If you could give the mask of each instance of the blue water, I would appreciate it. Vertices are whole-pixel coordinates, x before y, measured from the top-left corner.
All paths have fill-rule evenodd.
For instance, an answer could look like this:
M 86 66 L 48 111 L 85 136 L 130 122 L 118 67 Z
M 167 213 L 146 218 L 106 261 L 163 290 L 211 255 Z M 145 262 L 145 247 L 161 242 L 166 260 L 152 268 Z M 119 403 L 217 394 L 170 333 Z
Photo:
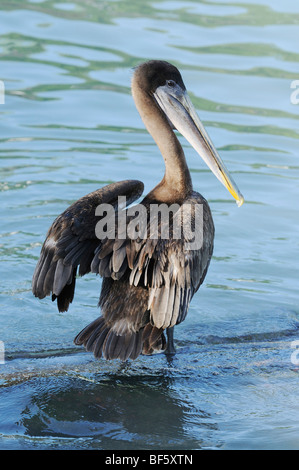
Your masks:
M 299 223 L 299 105 L 291 103 L 292 82 L 299 79 L 299 6 L 294 0 L 142 1 L 99 1 L 18 0 L 0 3 L 0 77 L 5 87 L 5 104 L 0 104 L 1 211 L 0 266 L 0 339 L 5 348 L 5 363 L 0 365 L 0 449 L 299 449 L 298 363 L 295 346 L 299 336 L 298 273 Z M 207 198 L 212 209 L 216 230 L 214 257 L 204 284 L 194 297 L 186 320 L 175 331 L 177 354 L 170 363 L 162 353 L 127 363 L 96 361 L 91 354 L 73 345 L 73 337 L 100 312 L 96 309 L 101 281 L 90 274 L 78 280 L 75 299 L 68 313 L 59 313 L 49 298 L 38 300 L 31 294 L 31 279 L 45 235 L 54 218 L 76 199 L 108 183 L 124 179 L 142 179 L 147 192 L 163 177 L 164 165 L 159 152 L 140 120 L 129 91 L 133 66 L 150 58 L 169 60 L 179 67 L 197 111 L 247 201 L 239 209 L 225 189 L 215 178 L 186 141 L 182 140 L 195 188 Z

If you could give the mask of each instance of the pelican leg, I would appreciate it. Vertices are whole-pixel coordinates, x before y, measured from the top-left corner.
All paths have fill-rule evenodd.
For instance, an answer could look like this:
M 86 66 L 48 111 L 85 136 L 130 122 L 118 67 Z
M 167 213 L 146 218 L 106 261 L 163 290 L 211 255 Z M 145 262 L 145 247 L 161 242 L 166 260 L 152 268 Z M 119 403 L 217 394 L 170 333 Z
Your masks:
M 171 355 L 175 354 L 176 350 L 174 344 L 174 327 L 169 327 L 166 329 L 167 339 L 167 345 L 165 350 L 165 354 L 170 355 Z

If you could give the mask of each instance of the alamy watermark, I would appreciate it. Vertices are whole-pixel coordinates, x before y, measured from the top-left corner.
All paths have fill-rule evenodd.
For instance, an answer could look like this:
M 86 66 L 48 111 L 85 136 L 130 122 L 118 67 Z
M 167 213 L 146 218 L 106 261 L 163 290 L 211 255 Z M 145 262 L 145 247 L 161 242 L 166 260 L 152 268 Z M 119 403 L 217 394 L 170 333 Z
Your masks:
M 291 363 L 294 365 L 299 366 L 299 340 L 295 340 L 291 342 L 291 348 L 294 349 L 294 350 L 291 355 Z
M 0 341 L 0 365 L 5 363 L 5 346 L 3 341 Z
M 198 250 L 202 247 L 203 239 L 203 205 L 186 203 L 181 205 L 174 203 L 169 205 L 164 203 L 158 204 L 153 203 L 148 205 L 139 204 L 126 208 L 126 196 L 119 196 L 118 201 L 117 208 L 109 204 L 101 204 L 96 208 L 95 215 L 102 218 L 96 224 L 95 232 L 97 239 L 124 239 L 139 240 L 148 239 L 155 240 L 159 239 L 166 240 L 183 240 L 185 250 Z
M 290 100 L 291 104 L 298 105 L 299 103 L 299 80 L 293 80 L 291 83 L 290 88 L 295 90 L 291 93 L 290 97 Z
M 5 86 L 3 81 L 1 79 L 0 81 L 0 104 L 5 104 Z

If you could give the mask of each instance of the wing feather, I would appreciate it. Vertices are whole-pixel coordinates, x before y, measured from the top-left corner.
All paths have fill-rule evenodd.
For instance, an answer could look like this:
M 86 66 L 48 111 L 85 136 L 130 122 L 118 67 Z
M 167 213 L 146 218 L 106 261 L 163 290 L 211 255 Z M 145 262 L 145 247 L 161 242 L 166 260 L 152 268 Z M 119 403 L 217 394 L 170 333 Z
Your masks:
M 193 239 L 195 230 L 194 221 L 190 229 L 182 239 L 176 240 L 171 239 L 167 240 L 161 239 L 153 240 L 149 238 L 144 240 L 141 245 L 134 245 L 134 241 L 126 246 L 128 264 L 131 269 L 129 280 L 130 284 L 136 286 L 143 285 L 149 289 L 148 301 L 151 323 L 159 329 L 173 326 L 184 320 L 187 314 L 190 302 L 194 294 L 204 280 L 212 254 L 213 249 L 214 227 L 209 207 L 205 199 L 197 193 L 193 193 L 186 203 L 191 204 L 191 212 L 197 211 L 197 204 L 203 205 L 203 218 L 201 227 L 203 231 L 203 244 L 195 249 L 189 249 L 188 244 Z M 175 217 L 182 217 L 179 213 Z
M 97 239 L 95 231 L 97 222 L 101 219 L 94 213 L 99 204 L 110 203 L 116 210 L 119 196 L 125 196 L 127 205 L 131 203 L 141 196 L 144 187 L 141 181 L 128 180 L 108 185 L 83 197 L 66 209 L 53 223 L 49 230 L 45 241 L 42 247 L 40 257 L 35 269 L 32 282 L 32 291 L 36 297 L 43 298 L 52 292 L 54 300 L 61 295 L 64 297 L 62 304 L 64 309 L 68 308 L 66 293 L 73 299 L 73 293 L 70 288 L 64 289 L 73 283 L 73 274 L 80 265 L 79 274 L 83 275 L 98 268 L 103 263 L 94 259 L 96 248 L 102 244 L 103 240 Z M 118 272 L 122 269 L 124 260 L 123 250 L 118 249 L 114 261 L 115 266 L 110 261 L 101 267 L 101 271 L 112 273 L 115 267 Z M 109 254 L 113 248 L 114 239 L 112 241 Z M 107 256 L 102 252 L 102 259 Z M 117 249 L 122 245 L 118 244 Z

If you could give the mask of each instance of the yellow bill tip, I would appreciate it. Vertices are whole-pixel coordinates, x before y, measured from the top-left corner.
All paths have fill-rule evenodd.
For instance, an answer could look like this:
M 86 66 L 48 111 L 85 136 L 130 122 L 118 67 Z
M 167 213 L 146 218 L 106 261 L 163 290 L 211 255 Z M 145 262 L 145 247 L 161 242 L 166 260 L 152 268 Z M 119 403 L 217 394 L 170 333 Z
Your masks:
M 239 199 L 236 199 L 237 206 L 240 207 L 242 206 L 244 202 L 244 198 L 243 195 L 240 194 L 238 198 Z
M 231 177 L 226 173 L 225 174 L 222 170 L 221 177 L 222 175 L 222 181 L 224 185 L 237 202 L 238 208 L 242 206 L 244 202 L 244 198 L 242 194 L 240 192 L 238 188 Z

